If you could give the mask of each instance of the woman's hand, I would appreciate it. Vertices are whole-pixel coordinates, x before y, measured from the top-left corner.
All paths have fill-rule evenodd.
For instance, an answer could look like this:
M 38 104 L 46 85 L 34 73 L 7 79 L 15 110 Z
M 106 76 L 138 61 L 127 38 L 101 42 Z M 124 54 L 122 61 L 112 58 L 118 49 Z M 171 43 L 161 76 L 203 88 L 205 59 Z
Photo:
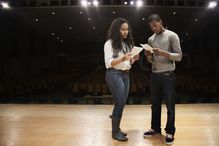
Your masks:
M 135 60 L 135 61 L 139 60 L 140 56 L 139 58 L 139 54 L 133 57 Z
M 131 53 L 127 53 L 123 55 L 125 56 L 122 57 L 122 61 L 126 61 L 131 59 L 131 55 L 133 55 Z

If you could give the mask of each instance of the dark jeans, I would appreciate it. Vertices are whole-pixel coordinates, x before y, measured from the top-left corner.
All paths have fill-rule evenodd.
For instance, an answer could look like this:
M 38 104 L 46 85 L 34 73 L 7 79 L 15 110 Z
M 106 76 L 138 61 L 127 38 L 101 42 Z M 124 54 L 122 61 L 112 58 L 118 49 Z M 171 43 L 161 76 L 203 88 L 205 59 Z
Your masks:
M 158 132 L 162 131 L 161 130 L 161 110 L 162 98 L 164 98 L 166 102 L 167 112 L 167 121 L 165 131 L 169 134 L 175 134 L 175 98 L 174 94 L 175 90 L 175 74 L 172 72 L 169 72 L 165 73 L 157 73 L 159 74 L 153 73 L 151 75 L 150 84 L 152 100 L 152 115 L 151 128 Z
M 115 102 L 115 103 L 112 115 L 113 117 L 120 118 L 122 117 L 123 110 L 126 103 L 129 91 L 130 83 L 129 74 L 126 72 L 125 72 L 111 68 L 112 69 L 108 69 L 106 73 L 106 81 L 109 88 L 112 94 L 113 98 Z

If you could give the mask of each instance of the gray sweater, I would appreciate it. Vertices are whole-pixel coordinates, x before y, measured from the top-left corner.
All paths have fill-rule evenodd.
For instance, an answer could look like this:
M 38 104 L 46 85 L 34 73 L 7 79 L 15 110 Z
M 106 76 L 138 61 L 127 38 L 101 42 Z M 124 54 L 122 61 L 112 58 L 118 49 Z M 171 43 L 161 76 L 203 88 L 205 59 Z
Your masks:
M 167 58 L 163 56 L 159 56 L 155 54 L 152 55 L 154 56 L 149 56 L 148 55 L 147 60 L 152 63 L 152 72 L 156 73 L 160 73 L 170 71 L 174 71 L 175 69 L 175 61 L 181 61 L 182 57 L 182 53 L 181 49 L 180 42 L 179 38 L 177 34 L 169 30 L 165 30 L 164 32 L 158 35 L 159 34 L 153 34 L 148 40 L 148 44 L 154 48 L 159 48 L 170 53 L 170 58 Z

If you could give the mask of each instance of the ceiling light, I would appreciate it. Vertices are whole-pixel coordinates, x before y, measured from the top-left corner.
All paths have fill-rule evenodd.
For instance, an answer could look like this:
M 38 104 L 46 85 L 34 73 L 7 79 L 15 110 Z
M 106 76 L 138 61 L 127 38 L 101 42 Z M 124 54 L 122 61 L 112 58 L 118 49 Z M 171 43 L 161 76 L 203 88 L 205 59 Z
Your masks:
M 83 7 L 87 7 L 88 3 L 88 1 L 86 0 L 82 0 L 81 3 L 81 4 Z
M 134 1 L 130 1 L 130 4 L 133 5 L 134 5 Z
M 127 1 L 123 3 L 126 5 L 129 3 Z
M 210 1 L 208 4 L 208 8 L 212 9 L 216 7 L 217 6 L 217 2 L 215 1 Z
M 99 4 L 100 3 L 96 0 L 93 0 L 93 5 L 97 7 Z
M 1 5 L 3 9 L 10 9 L 9 3 L 7 2 L 1 2 Z
M 137 0 L 136 5 L 138 7 L 142 7 L 143 5 L 143 1 L 141 0 Z

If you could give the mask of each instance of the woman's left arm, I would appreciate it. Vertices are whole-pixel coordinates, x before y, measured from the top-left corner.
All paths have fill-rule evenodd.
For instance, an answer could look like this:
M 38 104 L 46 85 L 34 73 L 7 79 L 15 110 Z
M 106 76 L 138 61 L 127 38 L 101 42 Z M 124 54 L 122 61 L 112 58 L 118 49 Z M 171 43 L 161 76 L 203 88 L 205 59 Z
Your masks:
M 130 60 L 132 65 L 133 64 L 134 64 L 135 61 L 139 60 L 139 54 L 135 56 Z

